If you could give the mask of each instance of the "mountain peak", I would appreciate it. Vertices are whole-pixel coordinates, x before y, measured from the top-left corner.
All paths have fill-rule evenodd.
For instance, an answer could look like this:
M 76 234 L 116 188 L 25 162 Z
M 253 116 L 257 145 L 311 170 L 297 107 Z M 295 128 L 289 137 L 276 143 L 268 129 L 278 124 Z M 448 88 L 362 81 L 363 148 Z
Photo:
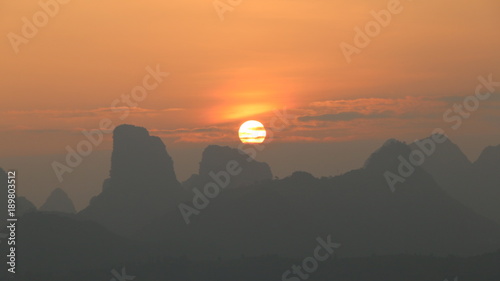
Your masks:
M 149 132 L 145 128 L 132 125 L 123 124 L 115 128 L 113 135 L 113 147 L 110 176 L 112 182 L 122 187 L 127 186 L 135 189 L 144 186 L 148 186 L 143 184 L 144 179 L 157 185 L 178 184 L 177 179 L 174 171 L 173 160 L 167 152 L 164 144 L 160 138 L 155 136 L 150 136 Z M 141 174 L 140 181 L 134 174 Z
M 396 162 L 399 155 L 407 155 L 410 151 L 409 146 L 405 143 L 401 141 L 391 138 L 384 142 L 384 143 L 381 147 L 371 154 L 365 162 L 364 167 L 366 169 L 370 169 L 374 168 L 378 169 L 382 167 L 386 169 L 387 167 L 396 165 Z
M 491 169 L 496 167 L 497 171 L 500 166 L 500 145 L 495 145 L 497 146 L 489 146 L 484 149 L 481 153 L 479 157 L 474 163 L 476 166 L 487 169 Z
M 98 222 L 119 233 L 131 233 L 142 225 L 146 223 L 145 218 L 151 219 L 162 214 L 166 210 L 177 205 L 183 193 L 177 180 L 172 159 L 168 153 L 164 144 L 159 137 L 150 135 L 146 128 L 126 124 L 116 127 L 113 133 L 113 149 L 111 159 L 110 177 L 104 181 L 102 192 L 91 200 L 89 206 L 79 214 Z
M 60 188 L 56 188 L 49 196 L 44 204 L 40 207 L 40 211 L 55 212 L 68 213 L 72 214 L 76 213 L 75 207 L 74 207 L 73 203 L 66 193 Z
M 470 168 L 471 162 L 458 146 L 448 138 L 446 136 L 437 134 L 414 142 L 409 146 L 413 149 L 417 149 L 423 151 L 427 156 L 423 165 L 423 168 L 427 170 L 438 169 L 442 170 L 443 169 L 450 171 L 462 171 Z M 438 139 L 441 141 L 436 141 Z
M 202 159 L 200 163 L 198 176 L 192 176 L 189 181 L 184 182 L 186 187 L 190 188 L 203 186 L 208 182 L 212 180 L 209 173 L 218 173 L 227 169 L 228 163 L 235 162 L 241 171 L 238 175 L 233 176 L 228 187 L 237 187 L 252 184 L 264 180 L 270 180 L 273 176 L 270 168 L 267 163 L 257 161 L 241 150 L 227 146 L 210 145 L 205 148 L 202 154 Z
M 291 176 L 287 177 L 287 179 L 289 179 L 295 182 L 312 182 L 317 179 L 311 174 L 307 172 L 303 171 L 294 171 Z

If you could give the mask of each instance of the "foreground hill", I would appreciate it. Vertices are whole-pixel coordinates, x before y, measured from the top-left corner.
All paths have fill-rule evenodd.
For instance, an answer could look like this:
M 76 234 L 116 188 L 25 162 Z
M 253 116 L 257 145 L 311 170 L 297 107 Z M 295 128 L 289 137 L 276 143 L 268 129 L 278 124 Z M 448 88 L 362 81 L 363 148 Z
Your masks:
M 399 255 L 395 256 L 374 256 L 362 258 L 332 258 L 319 263 L 316 271 L 307 274 L 307 280 L 314 281 L 339 280 L 352 281 L 398 281 L 402 280 L 423 281 L 500 281 L 500 269 L 497 264 L 500 259 L 500 252 L 466 258 L 450 257 L 442 258 L 427 256 Z M 273 256 L 264 256 L 256 258 L 248 258 L 242 257 L 232 260 L 204 261 L 193 261 L 185 259 L 172 259 L 168 258 L 152 260 L 146 263 L 133 263 L 118 267 L 118 273 L 123 267 L 130 278 L 125 280 L 155 281 L 159 280 L 180 281 L 231 281 L 235 280 L 244 281 L 271 281 L 282 280 L 283 273 L 294 265 L 302 264 L 303 259 L 292 259 Z M 66 281 L 111 280 L 113 276 L 110 268 L 103 268 L 98 270 L 90 270 L 49 274 L 39 274 L 19 275 L 26 280 L 49 281 Z
M 113 233 L 96 223 L 81 220 L 73 215 L 66 215 L 38 212 L 25 214 L 16 224 L 16 262 L 17 273 L 26 274 L 33 272 L 68 272 L 94 269 L 104 267 L 110 267 L 117 263 L 140 259 L 142 250 L 139 246 Z M 5 254 L 10 246 L 5 243 L 0 243 L 0 251 Z M 1 254 L 0 263 L 6 265 L 6 255 Z M 7 271 L 2 265 L 2 274 Z M 39 279 L 26 279 L 30 281 Z M 5 233 L 5 229 L 0 231 Z

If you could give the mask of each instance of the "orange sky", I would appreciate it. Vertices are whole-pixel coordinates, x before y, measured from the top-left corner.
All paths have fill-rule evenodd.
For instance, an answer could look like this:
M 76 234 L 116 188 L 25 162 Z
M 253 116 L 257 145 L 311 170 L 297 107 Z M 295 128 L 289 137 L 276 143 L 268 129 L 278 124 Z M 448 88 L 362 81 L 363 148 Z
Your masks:
M 290 0 L 244 0 L 220 20 L 211 0 L 72 1 L 58 6 L 33 35 L 13 47 L 12 38 L 23 34 L 24 18 L 44 21 L 38 0 L 18 1 L 0 1 L 0 96 L 0 166 L 20 169 L 21 193 L 40 206 L 54 187 L 63 187 L 81 210 L 101 189 L 101 184 L 109 170 L 110 134 L 74 173 L 67 174 L 64 183 L 58 182 L 50 166 L 54 160 L 63 161 L 67 146 L 74 147 L 84 138 L 81 131 L 99 128 L 101 120 L 108 118 L 113 125 L 128 123 L 143 126 L 162 138 L 174 160 L 179 179 L 184 180 L 196 171 L 203 148 L 210 143 L 238 146 L 237 132 L 240 124 L 249 119 L 259 120 L 269 128 L 275 117 L 273 110 L 286 108 L 292 118 L 284 130 L 273 132 L 274 140 L 257 158 L 270 163 L 275 175 L 285 176 L 296 170 L 306 170 L 318 176 L 326 176 L 360 167 L 367 156 L 389 138 L 411 141 L 430 135 L 434 128 L 441 127 L 473 160 L 484 146 L 500 143 L 499 90 L 455 130 L 441 117 L 452 105 L 473 94 L 478 84 L 477 76 L 493 74 L 493 81 L 500 81 L 500 0 L 400 1 L 402 11 L 392 15 L 391 21 L 348 63 L 339 46 L 343 42 L 354 45 L 355 28 L 362 28 L 374 18 L 369 11 L 387 9 L 390 0 L 346 0 L 312 1 Z M 113 102 L 144 83 L 149 68 L 157 68 L 170 74 L 132 109 Z
M 41 9 L 37 1 L 3 1 L 0 5 L 0 33 L 5 35 L 0 46 L 0 91 L 2 98 L 0 105 L 0 155 L 7 156 L 63 153 L 65 145 L 75 145 L 81 137 L 80 130 L 98 128 L 101 118 L 110 118 L 114 124 L 131 123 L 144 126 L 158 133 L 167 142 L 176 145 L 191 142 L 234 142 L 239 124 L 244 120 L 256 119 L 268 125 L 273 109 L 287 108 L 298 117 L 354 112 L 370 115 L 390 111 L 390 116 L 336 121 L 294 121 L 294 126 L 278 135 L 280 141 L 337 141 L 358 139 L 396 137 L 404 139 L 427 136 L 435 126 L 447 126 L 440 116 L 450 106 L 449 97 L 464 97 L 473 93 L 477 83 L 477 76 L 492 74 L 500 81 L 500 37 L 497 32 L 500 25 L 500 2 L 496 0 L 462 1 L 401 1 L 402 10 L 359 55 L 354 55 L 348 64 L 339 47 L 340 42 L 353 43 L 354 27 L 364 27 L 372 18 L 369 11 L 386 9 L 388 1 L 335 1 L 245 0 L 220 20 L 211 1 L 116 1 L 73 1 L 60 5 L 60 10 L 25 44 L 20 44 L 17 55 L 8 38 L 9 33 L 22 34 L 23 17 L 31 18 Z M 109 109 L 112 102 L 141 83 L 148 67 L 157 67 L 171 74 L 154 90 L 123 120 Z M 468 135 L 479 133 L 490 136 L 495 127 L 498 131 L 497 99 L 482 103 L 490 107 L 478 111 L 468 124 L 454 134 Z M 109 136 L 100 149 L 110 149 Z

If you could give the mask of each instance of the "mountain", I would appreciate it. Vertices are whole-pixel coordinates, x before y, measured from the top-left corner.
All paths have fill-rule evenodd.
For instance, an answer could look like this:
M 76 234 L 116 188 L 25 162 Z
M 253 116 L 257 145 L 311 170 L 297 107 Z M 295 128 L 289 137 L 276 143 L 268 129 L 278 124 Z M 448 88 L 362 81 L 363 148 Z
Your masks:
M 227 166 L 231 163 L 236 163 L 241 172 L 236 175 L 232 175 L 229 182 L 225 188 L 236 188 L 250 185 L 254 183 L 267 180 L 271 180 L 273 177 L 271 169 L 267 163 L 257 161 L 252 158 L 240 150 L 226 146 L 210 145 L 203 151 L 201 161 L 199 165 L 199 173 L 193 175 L 183 183 L 184 188 L 191 189 L 195 187 L 202 188 L 206 184 L 214 180 L 213 176 L 221 172 L 227 170 Z
M 73 203 L 66 193 L 60 188 L 56 188 L 49 196 L 44 204 L 40 207 L 40 211 L 53 212 L 57 212 L 73 214 L 76 213 L 75 207 L 74 207 Z
M 190 217 L 191 221 L 188 225 L 178 209 L 144 227 L 136 237 L 144 241 L 151 241 L 160 249 L 173 255 L 201 258 L 256 256 L 271 254 L 294 257 L 302 257 L 310 255 L 318 237 L 331 237 L 331 241 L 342 245 L 336 251 L 339 256 L 360 256 L 408 253 L 446 255 L 473 255 L 495 250 L 500 247 L 500 226 L 468 209 L 445 193 L 429 173 L 418 167 L 392 190 L 385 176 L 388 171 L 396 173 L 401 165 L 401 159 L 408 158 L 412 150 L 409 146 L 396 140 L 389 140 L 368 158 L 363 168 L 349 172 L 343 175 L 329 178 L 316 178 L 306 172 L 297 172 L 284 179 L 257 182 L 242 189 L 225 189 L 209 200 L 209 204 Z M 184 202 L 193 208 L 194 203 Z
M 500 223 L 500 145 L 495 146 L 489 146 L 484 149 L 477 160 L 473 163 L 477 176 L 476 177 L 477 181 L 475 184 L 483 187 L 480 192 L 482 202 L 481 207 L 485 209 L 484 215 Z
M 6 220 L 8 217 L 8 199 L 9 201 L 8 194 L 9 196 L 8 189 L 8 174 L 0 167 L 0 211 L 1 209 L 0 216 L 0 229 L 6 226 Z M 27 198 L 20 196 L 15 198 L 16 208 L 16 217 L 20 217 L 28 213 L 35 212 L 36 208 Z
M 151 136 L 145 128 L 128 125 L 120 125 L 113 131 L 113 153 L 112 151 L 110 177 L 104 181 L 102 192 L 98 195 L 91 199 L 89 206 L 80 212 L 80 216 L 97 222 L 120 234 L 129 235 L 144 225 L 151 219 L 161 215 L 167 210 L 176 208 L 178 203 L 185 195 L 176 177 L 172 160 L 160 138 L 155 136 Z
M 24 197 L 18 197 L 17 200 L 16 211 L 18 216 L 24 216 L 24 215 L 29 213 L 36 212 L 37 210 L 36 206 L 26 198 Z
M 497 167 L 500 166 L 500 145 L 495 145 L 497 146 L 489 146 L 484 149 L 475 163 L 475 164 L 480 165 L 485 165 L 483 164 L 495 166 Z
M 142 256 L 142 251 L 140 246 L 113 233 L 96 223 L 88 221 L 83 221 L 72 215 L 65 215 L 54 213 L 37 212 L 27 214 L 16 223 L 16 274 L 19 279 L 14 280 L 24 280 L 23 275 L 32 272 L 42 273 L 47 272 L 56 272 L 60 274 L 67 272 L 76 272 L 80 270 L 87 270 L 103 268 L 112 268 L 116 265 L 127 261 L 136 260 Z M 8 243 L 0 243 L 0 251 L 8 254 Z M 7 255 L 0 255 L 0 263 L 6 264 Z M 0 273 L 0 277 L 8 270 L 4 270 Z M 31 278 L 26 280 L 40 280 L 37 278 Z
M 500 223 L 500 206 L 499 202 L 500 194 L 500 146 L 490 147 L 484 149 L 477 161 L 473 163 L 468 159 L 458 146 L 448 139 L 441 143 L 433 142 L 435 147 L 430 154 L 426 158 L 421 167 L 430 174 L 431 174 L 438 184 L 452 197 L 476 212 L 481 215 Z M 413 150 L 422 150 L 416 143 L 428 143 L 428 147 L 431 148 L 430 142 L 431 138 L 426 138 L 415 142 L 410 145 Z
M 490 174 L 494 176 L 496 175 L 497 179 L 500 179 L 500 145 L 495 146 L 489 146 L 484 149 L 478 158 L 474 163 L 474 166 L 478 169 L 486 173 Z

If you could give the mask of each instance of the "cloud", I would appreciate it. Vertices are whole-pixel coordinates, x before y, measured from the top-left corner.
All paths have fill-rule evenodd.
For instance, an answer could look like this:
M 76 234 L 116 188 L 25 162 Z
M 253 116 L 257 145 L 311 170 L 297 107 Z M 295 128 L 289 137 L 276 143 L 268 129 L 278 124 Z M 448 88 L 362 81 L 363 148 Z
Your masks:
M 57 129 L 49 129 L 51 128 L 45 129 L 40 129 L 25 127 L 15 127 L 5 131 L 11 131 L 9 132 L 16 131 L 20 131 L 26 133 L 40 134 L 44 134 L 63 133 L 72 133 L 76 130 Z
M 302 116 L 297 119 L 302 122 L 317 121 L 335 122 L 338 121 L 350 121 L 360 119 L 384 119 L 388 118 L 399 119 L 430 118 L 436 118 L 444 111 L 445 107 L 448 103 L 438 98 L 422 96 L 408 96 L 401 98 L 361 98 L 351 99 L 331 100 L 312 102 L 308 106 L 301 109 Z
M 158 134 L 167 135 L 176 134 L 197 133 L 216 132 L 220 132 L 225 131 L 222 129 L 217 127 L 211 126 L 213 127 L 197 128 L 181 128 L 169 130 L 161 129 L 152 129 L 148 131 Z
M 206 127 L 185 128 L 169 129 L 150 129 L 151 134 L 159 136 L 165 139 L 169 139 L 177 143 L 219 143 L 231 141 L 235 140 L 237 138 L 237 134 L 230 127 L 218 126 L 210 126 Z
M 470 95 L 464 95 L 462 96 L 446 96 L 439 98 L 440 100 L 451 103 L 461 103 Z M 491 94 L 491 96 L 485 101 L 500 102 L 500 94 Z M 473 94 L 474 93 L 470 94 L 473 95 Z
M 406 114 L 414 112 L 426 113 L 432 111 L 437 107 L 445 106 L 447 103 L 438 99 L 431 98 L 423 96 L 408 96 L 401 98 L 361 98 L 353 99 L 331 100 L 314 102 L 309 104 L 308 109 L 314 112 L 321 114 L 348 112 L 358 112 L 364 114 L 368 114 L 391 111 L 397 114 Z
M 374 119 L 389 118 L 395 115 L 391 111 L 387 111 L 385 112 L 379 113 L 365 114 L 357 112 L 344 112 L 333 114 L 328 114 L 308 116 L 302 116 L 297 119 L 302 122 L 315 121 L 349 121 L 357 119 Z
M 161 113 L 174 111 L 178 111 L 185 110 L 182 108 L 176 108 L 154 109 L 149 109 L 137 107 L 105 107 L 103 108 L 87 109 L 65 110 L 12 110 L 4 111 L 0 112 L 0 116 L 10 116 L 15 117 L 30 116 L 54 118 L 75 118 L 90 117 L 94 117 L 107 114 L 116 113 L 123 111 L 130 111 L 131 114 L 152 113 Z

